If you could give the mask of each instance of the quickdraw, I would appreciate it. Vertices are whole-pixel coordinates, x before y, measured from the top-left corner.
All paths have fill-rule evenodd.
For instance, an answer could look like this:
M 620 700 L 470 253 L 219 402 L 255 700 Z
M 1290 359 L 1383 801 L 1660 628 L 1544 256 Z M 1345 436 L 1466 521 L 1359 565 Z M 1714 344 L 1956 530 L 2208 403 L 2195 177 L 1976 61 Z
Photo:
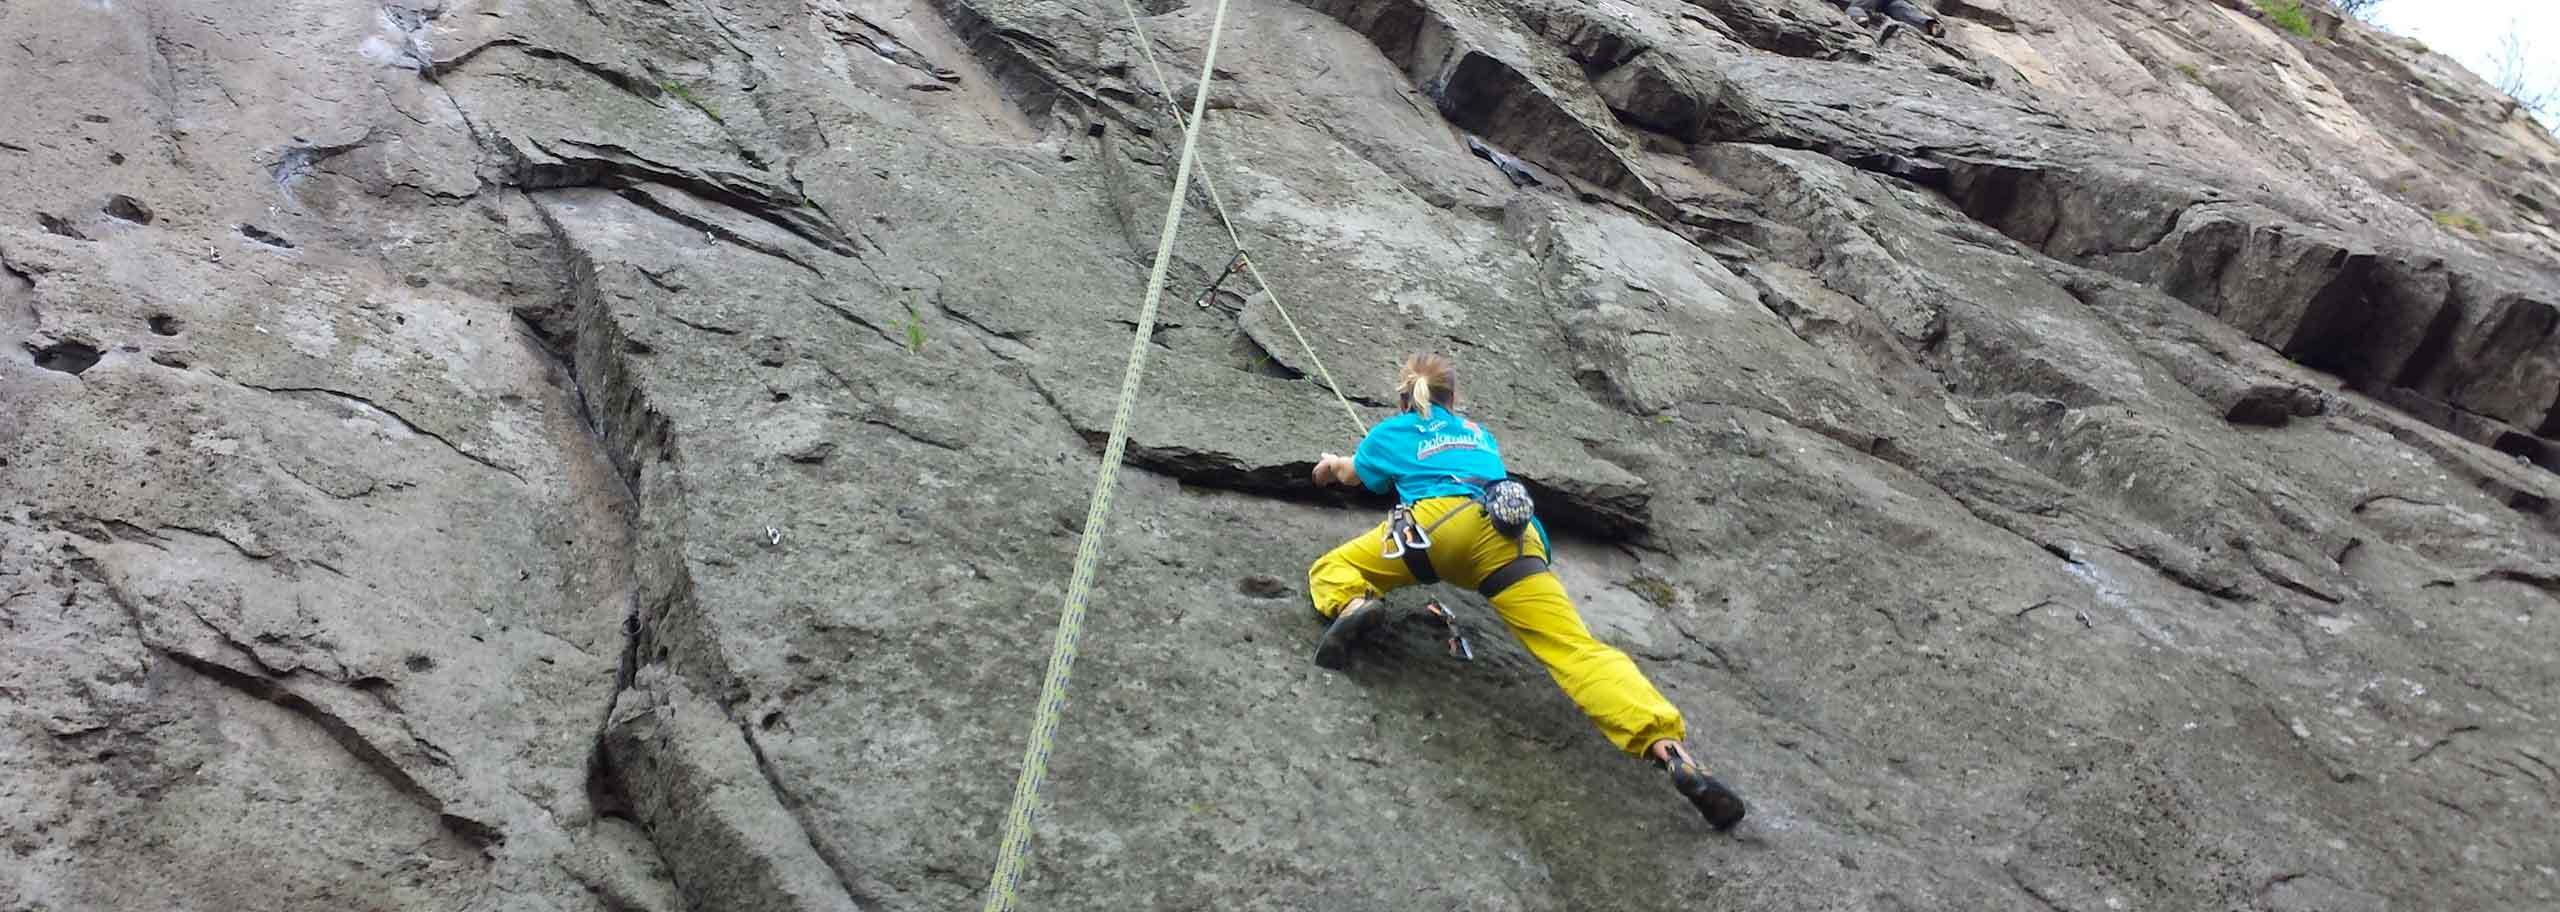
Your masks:
M 1452 657 L 1464 662 L 1472 662 L 1474 658 L 1471 647 L 1462 632 L 1456 615 L 1436 598 L 1425 603 L 1423 611 L 1440 624 L 1444 634 L 1444 644 Z
M 1195 307 L 1206 310 L 1218 305 L 1212 303 L 1224 282 L 1229 278 L 1244 271 L 1246 262 L 1244 251 L 1238 248 L 1231 256 L 1227 264 L 1217 275 L 1210 284 L 1194 301 Z M 1218 309 L 1226 311 L 1221 305 Z

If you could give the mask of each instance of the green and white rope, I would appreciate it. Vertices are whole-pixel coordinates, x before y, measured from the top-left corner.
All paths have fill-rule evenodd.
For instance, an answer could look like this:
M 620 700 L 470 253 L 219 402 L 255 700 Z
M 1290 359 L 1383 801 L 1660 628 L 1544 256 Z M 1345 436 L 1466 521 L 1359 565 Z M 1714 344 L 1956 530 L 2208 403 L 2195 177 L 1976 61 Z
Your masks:
M 1014 795 L 1004 820 L 1003 834 L 983 909 L 987 912 L 1009 912 L 1013 907 L 1028 854 L 1034 815 L 1060 720 L 1101 546 L 1102 532 L 1125 449 L 1131 415 L 1138 394 L 1195 155 L 1198 130 L 1186 127 L 1174 182 L 1109 433 L 1062 608 Z M 1218 0 L 1189 122 L 1197 123 L 1205 110 L 1212 70 L 1228 7 L 1228 0 Z

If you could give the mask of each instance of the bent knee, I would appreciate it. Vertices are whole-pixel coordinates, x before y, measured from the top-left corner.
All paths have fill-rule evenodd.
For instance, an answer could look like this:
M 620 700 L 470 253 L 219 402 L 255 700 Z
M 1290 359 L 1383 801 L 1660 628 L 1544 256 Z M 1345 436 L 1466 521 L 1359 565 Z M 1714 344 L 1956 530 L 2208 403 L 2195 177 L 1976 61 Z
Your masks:
M 1307 569 L 1306 578 L 1311 592 L 1321 592 L 1328 588 L 1336 588 L 1363 578 L 1357 568 L 1333 554 L 1328 553 L 1312 562 Z
M 1308 570 L 1307 591 L 1314 609 L 1322 617 L 1331 618 L 1353 600 L 1370 594 L 1373 587 L 1358 567 L 1334 555 L 1330 554 L 1315 561 Z

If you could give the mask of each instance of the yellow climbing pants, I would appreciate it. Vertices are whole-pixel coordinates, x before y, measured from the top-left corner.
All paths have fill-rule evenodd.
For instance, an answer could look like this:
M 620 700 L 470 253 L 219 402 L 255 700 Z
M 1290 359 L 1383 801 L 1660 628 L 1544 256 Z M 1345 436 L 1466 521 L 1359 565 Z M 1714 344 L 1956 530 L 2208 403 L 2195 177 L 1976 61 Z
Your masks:
M 1657 740 L 1685 738 L 1685 724 L 1679 712 L 1652 686 L 1627 655 L 1591 636 L 1561 583 L 1552 572 L 1541 572 L 1511 584 L 1490 601 L 1498 614 L 1556 682 L 1614 745 L 1638 758 Z M 1442 497 L 1413 504 L 1415 523 L 1431 531 L 1431 566 L 1444 582 L 1473 589 L 1491 572 L 1518 556 L 1524 540 L 1528 555 L 1545 556 L 1548 550 L 1534 525 L 1517 540 L 1500 534 L 1469 497 Z M 1402 558 L 1381 557 L 1387 529 L 1383 523 L 1320 557 L 1309 569 L 1309 590 L 1317 612 L 1330 619 L 1357 598 L 1373 598 L 1417 580 Z

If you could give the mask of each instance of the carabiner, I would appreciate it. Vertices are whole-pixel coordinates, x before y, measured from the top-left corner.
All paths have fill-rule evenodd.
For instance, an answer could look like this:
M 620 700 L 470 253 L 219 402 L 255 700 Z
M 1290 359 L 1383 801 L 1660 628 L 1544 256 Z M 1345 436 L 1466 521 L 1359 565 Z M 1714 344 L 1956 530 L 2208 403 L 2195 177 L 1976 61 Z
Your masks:
M 1392 509 L 1387 521 L 1381 555 L 1385 559 L 1400 559 L 1406 554 L 1405 531 L 1412 528 L 1413 520 L 1407 507 L 1399 505 Z
M 1462 661 L 1472 662 L 1474 658 L 1471 647 L 1461 631 L 1454 613 L 1435 598 L 1425 603 L 1423 610 L 1441 625 L 1445 634 L 1444 644 L 1452 657 Z

